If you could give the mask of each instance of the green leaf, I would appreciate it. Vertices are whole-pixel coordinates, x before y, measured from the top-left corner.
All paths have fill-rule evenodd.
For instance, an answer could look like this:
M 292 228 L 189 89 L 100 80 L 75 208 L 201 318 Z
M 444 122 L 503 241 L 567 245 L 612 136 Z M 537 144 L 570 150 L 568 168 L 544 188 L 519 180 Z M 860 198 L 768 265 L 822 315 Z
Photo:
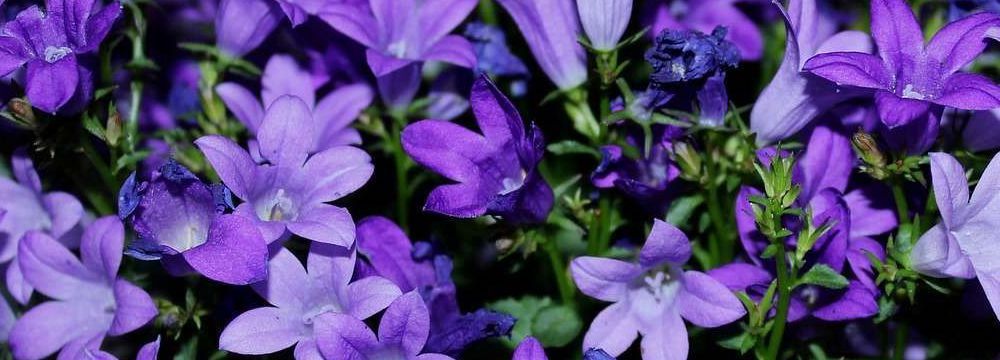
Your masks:
M 580 154 L 584 154 L 592 156 L 599 159 L 601 156 L 599 152 L 593 148 L 573 140 L 566 140 L 548 145 L 547 150 L 557 155 Z
M 704 198 L 700 195 L 691 195 L 675 200 L 671 205 L 666 216 L 666 221 L 677 226 L 687 223 L 692 213 L 698 206 L 704 202 Z
M 778 249 L 778 245 L 774 244 L 769 244 L 760 255 L 761 259 L 769 259 L 774 257 L 777 253 Z
M 532 336 L 536 337 L 542 344 L 548 347 L 561 347 L 566 345 L 578 336 L 582 327 L 582 322 L 576 312 L 570 307 L 563 305 L 556 305 L 543 308 L 536 314 L 532 322 L 531 330 Z
M 826 265 L 822 264 L 817 264 L 810 268 L 808 272 L 805 273 L 799 281 L 798 284 L 807 284 L 816 285 L 832 289 L 841 289 L 846 287 L 850 283 L 845 277 Z
M 83 118 L 83 125 L 86 130 L 93 135 L 98 138 L 102 141 L 105 141 L 105 130 L 96 117 L 88 115 L 84 115 Z
M 500 338 L 500 341 L 511 348 L 515 347 L 527 336 L 532 334 L 532 324 L 535 317 L 541 309 L 552 305 L 551 299 L 547 297 L 542 298 L 528 295 L 519 299 L 511 298 L 498 301 L 486 306 L 491 309 L 509 314 L 517 319 L 511 333 L 510 338 Z
M 722 347 L 727 349 L 734 350 L 740 350 L 742 347 L 744 341 L 747 336 L 747 332 L 744 332 L 732 337 L 718 341 L 717 344 Z

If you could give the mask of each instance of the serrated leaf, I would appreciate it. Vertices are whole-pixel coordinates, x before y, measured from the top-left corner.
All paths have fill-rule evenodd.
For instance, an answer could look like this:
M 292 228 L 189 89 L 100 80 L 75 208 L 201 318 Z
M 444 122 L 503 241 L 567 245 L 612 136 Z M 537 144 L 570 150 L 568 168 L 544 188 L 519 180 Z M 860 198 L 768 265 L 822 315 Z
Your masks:
M 547 347 L 560 347 L 564 346 L 576 338 L 582 328 L 582 322 L 577 314 L 573 309 L 563 305 L 557 305 L 541 308 L 532 321 L 531 334 Z
M 832 289 L 841 289 L 847 287 L 849 283 L 846 277 L 845 277 L 828 266 L 824 264 L 816 264 L 809 269 L 799 280 L 798 284 L 807 284 L 816 285 Z

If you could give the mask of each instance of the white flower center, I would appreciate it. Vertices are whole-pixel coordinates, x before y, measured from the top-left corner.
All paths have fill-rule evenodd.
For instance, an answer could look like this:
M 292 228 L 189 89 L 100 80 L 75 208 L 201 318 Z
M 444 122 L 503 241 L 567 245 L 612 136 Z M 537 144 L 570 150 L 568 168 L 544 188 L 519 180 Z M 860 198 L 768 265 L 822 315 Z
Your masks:
M 644 280 L 647 289 L 653 296 L 655 300 L 660 301 L 663 299 L 665 285 L 669 283 L 672 278 L 670 274 L 658 270 L 656 273 L 650 274 L 645 277 Z
M 271 201 L 271 206 L 269 207 L 268 220 L 274 221 L 289 220 L 293 219 L 295 216 L 293 200 L 287 196 L 284 189 L 278 189 Z
M 395 42 L 388 44 L 387 51 L 392 55 L 398 58 L 405 58 L 407 47 L 406 41 L 401 39 Z
M 502 195 L 506 195 L 515 191 L 521 188 L 524 184 L 527 174 L 522 168 L 519 178 L 504 178 L 501 183 L 503 187 L 499 194 Z
M 914 90 L 914 84 L 907 84 L 903 90 L 902 96 L 903 98 L 919 100 L 923 100 L 927 97 L 925 95 L 919 92 Z
M 47 46 L 44 51 L 44 58 L 46 62 L 50 63 L 54 63 L 69 54 L 72 53 L 72 49 L 65 47 L 61 47 Z
M 328 313 L 337 313 L 342 312 L 338 305 L 332 304 L 325 304 L 319 307 L 314 308 L 304 313 L 302 317 L 303 324 L 309 325 L 313 324 L 316 317 Z

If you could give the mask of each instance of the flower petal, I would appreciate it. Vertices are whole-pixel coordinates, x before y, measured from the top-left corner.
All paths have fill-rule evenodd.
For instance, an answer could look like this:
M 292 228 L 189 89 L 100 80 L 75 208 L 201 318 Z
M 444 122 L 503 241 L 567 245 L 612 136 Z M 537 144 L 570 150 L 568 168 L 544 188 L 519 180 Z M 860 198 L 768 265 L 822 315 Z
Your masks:
M 260 103 L 254 95 L 250 91 L 238 84 L 230 82 L 226 82 L 220 84 L 215 87 L 215 92 L 233 114 L 247 129 L 251 135 L 255 135 L 257 132 L 264 115 L 264 111 Z
M 716 327 L 733 322 L 742 317 L 746 312 L 740 300 L 722 283 L 710 276 L 696 271 L 685 271 L 681 282 L 683 287 L 676 300 L 680 315 L 685 319 L 701 327 Z
M 859 52 L 833 52 L 815 55 L 805 62 L 802 70 L 807 71 L 840 85 L 853 86 L 872 89 L 888 89 L 891 79 L 889 73 L 885 68 L 881 59 L 873 55 Z
M 512 356 L 512 360 L 548 360 L 548 359 L 540 342 L 535 337 L 527 336 L 519 343 Z
M 227 55 L 239 57 L 258 47 L 279 24 L 283 17 L 282 11 L 276 2 L 267 0 L 221 0 L 218 6 L 215 19 L 216 40 L 217 47 Z
M 351 123 L 355 121 L 363 110 L 371 104 L 374 98 L 374 91 L 366 84 L 358 83 L 339 87 L 318 102 L 313 111 L 314 128 L 319 132 L 315 151 L 321 151 L 335 146 L 360 144 L 360 135 L 356 138 L 351 137 L 349 141 L 343 141 L 344 132 L 352 131 Z
M 876 301 L 877 295 L 874 291 L 857 281 L 852 281 L 840 298 L 833 302 L 817 309 L 813 310 L 812 315 L 820 319 L 828 321 L 839 321 L 863 318 L 874 316 L 878 313 L 879 307 Z
M 393 347 L 400 346 L 407 356 L 414 356 L 420 353 L 426 342 L 430 328 L 430 316 L 426 305 L 417 291 L 412 291 L 400 296 L 390 304 L 382 316 L 378 329 L 378 337 L 381 346 Z
M 767 285 L 772 281 L 773 277 L 769 272 L 755 265 L 743 263 L 730 263 L 714 269 L 709 270 L 707 274 L 718 281 L 732 291 L 744 291 L 752 286 L 759 285 Z
M 391 304 L 394 300 L 400 296 L 401 292 L 397 286 L 387 279 L 376 276 L 371 276 L 355 281 L 348 286 L 347 291 L 347 312 L 352 316 L 359 319 L 366 319 L 381 311 Z
M 275 54 L 268 60 L 261 79 L 261 96 L 262 104 L 267 107 L 283 95 L 289 95 L 300 98 L 311 110 L 316 101 L 314 89 L 306 84 L 311 84 L 311 75 L 299 66 L 291 56 L 283 54 Z
M 323 243 L 349 248 L 355 243 L 355 226 L 350 214 L 346 209 L 327 204 L 317 204 L 303 210 L 295 220 L 287 223 L 288 231 L 307 239 Z
M 283 309 L 290 310 L 305 311 L 315 292 L 309 286 L 311 282 L 309 276 L 299 260 L 288 250 L 282 247 L 270 260 L 267 265 L 267 280 L 250 285 L 254 290 L 271 304 Z
M 16 317 L 7 301 L 4 299 L 0 299 L 0 342 L 7 343 L 8 335 L 16 320 Z
M 978 74 L 956 73 L 947 78 L 941 91 L 941 95 L 932 100 L 937 104 L 967 110 L 991 110 L 1000 107 L 1000 87 L 987 77 Z
M 412 246 L 410 241 L 402 230 L 389 219 L 379 216 L 371 216 L 359 221 L 357 227 L 357 237 L 358 251 L 365 256 L 378 274 L 394 282 L 401 290 L 406 292 L 426 286 L 436 284 L 434 268 L 430 262 L 416 262 L 411 254 Z
M 95 221 L 87 227 L 83 234 L 81 244 L 81 256 L 83 264 L 95 273 L 104 275 L 106 279 L 111 280 L 116 278 L 123 254 L 124 240 L 124 226 L 118 218 L 111 216 L 106 216 Z
M 442 38 L 426 51 L 425 55 L 423 56 L 424 60 L 435 61 L 439 61 L 469 69 L 476 67 L 476 56 L 471 43 L 462 36 L 454 35 L 449 35 Z
M 583 340 L 583 349 L 601 348 L 613 356 L 618 356 L 630 347 L 638 335 L 638 325 L 630 313 L 628 304 L 617 302 L 602 310 L 593 320 Z
M 942 73 L 947 74 L 953 73 L 970 63 L 981 53 L 985 50 L 987 44 L 986 40 L 988 31 L 992 28 L 1000 27 L 1000 16 L 990 12 L 980 12 L 947 24 L 936 33 L 927 45 L 926 54 L 943 64 Z
M 121 335 L 132 331 L 141 327 L 151 321 L 158 313 L 157 309 L 150 295 L 140 288 L 124 280 L 117 280 L 114 285 L 115 310 L 113 320 L 107 335 L 116 336 Z
M 136 356 L 136 360 L 157 360 L 161 342 L 160 336 L 157 336 L 156 340 L 153 341 L 142 346 L 139 350 Z
M 671 312 L 650 329 L 646 329 L 642 334 L 642 339 L 640 343 L 643 360 L 678 360 L 687 359 L 689 348 L 687 330 L 681 317 L 676 312 Z
M 900 97 L 895 94 L 884 90 L 880 90 L 875 92 L 875 101 L 881 122 L 891 129 L 897 128 L 910 123 L 919 117 L 926 116 L 930 109 L 930 102 Z
M 851 227 L 850 231 L 851 237 L 870 236 L 882 234 L 894 230 L 898 223 L 891 198 L 887 195 L 888 191 L 883 185 L 872 185 L 859 188 L 847 193 L 842 197 L 849 207 Z
M 924 274 L 936 277 L 947 277 L 972 278 L 975 274 L 972 264 L 963 252 L 953 234 L 942 224 L 937 224 L 920 237 L 910 253 L 910 261 L 913 269 Z
M 425 39 L 426 43 L 435 43 L 461 24 L 475 8 L 478 2 L 475 0 L 426 0 L 421 3 L 417 12 L 419 21 L 421 37 Z
M 88 294 L 92 291 L 102 291 L 104 286 L 110 287 L 106 280 L 101 278 L 104 274 L 95 274 L 81 264 L 70 251 L 47 235 L 38 231 L 33 231 L 24 235 L 19 244 L 17 262 L 21 271 L 30 284 L 46 295 L 59 300 L 71 300 L 83 294 Z
M 209 228 L 206 242 L 181 253 L 190 266 L 203 275 L 214 280 L 233 285 L 245 285 L 254 283 L 264 280 L 267 276 L 267 261 L 268 253 L 267 244 L 252 220 L 246 218 L 240 215 L 229 214 L 220 216 L 213 220 Z
M 819 191 L 829 188 L 844 192 L 856 158 L 849 137 L 838 130 L 825 125 L 819 125 L 812 131 L 804 153 L 797 163 L 797 169 L 801 171 L 803 179 L 800 183 L 802 187 L 801 199 L 812 199 Z
M 50 63 L 40 59 L 29 61 L 27 65 L 27 76 L 26 92 L 29 100 L 33 106 L 47 113 L 53 114 L 69 101 L 76 92 L 79 79 L 79 72 L 76 57 L 71 53 L 54 62 Z
M 92 339 L 106 331 L 111 322 L 111 315 L 100 311 L 95 311 L 84 304 L 60 301 L 49 301 L 34 307 L 22 316 L 15 324 L 9 336 L 9 343 L 13 356 L 18 359 L 41 359 L 53 354 L 65 345 L 79 339 Z
M 583 256 L 575 259 L 571 262 L 570 268 L 574 281 L 582 293 L 597 299 L 612 302 L 621 300 L 625 297 L 629 285 L 642 271 L 640 267 L 634 264 L 619 260 L 596 257 Z
M 332 360 L 346 360 L 367 359 L 369 354 L 375 351 L 379 344 L 375 334 L 361 321 L 346 314 L 328 313 L 317 318 L 315 324 L 315 336 L 319 350 L 325 359 Z
M 966 207 L 970 199 L 968 182 L 966 178 L 965 171 L 961 164 L 953 157 L 946 153 L 929 153 L 933 188 L 936 202 L 944 224 L 949 227 L 958 225 L 965 220 L 956 216 Z
M 461 126 L 450 122 L 437 120 L 424 120 L 409 125 L 402 131 L 401 138 L 403 146 L 408 155 L 418 163 L 452 180 L 462 182 L 477 179 L 479 175 L 475 162 L 481 159 L 491 148 L 485 138 Z
M 261 155 L 274 165 L 293 166 L 301 165 L 305 159 L 307 152 L 313 148 L 315 139 L 310 136 L 303 136 L 302 131 L 308 131 L 312 122 L 312 114 L 308 105 L 301 99 L 288 95 L 283 95 L 274 100 L 267 108 L 257 136 Z
M 247 152 L 233 141 L 220 135 L 207 135 L 196 140 L 195 145 L 199 148 L 213 168 L 232 193 L 241 199 L 246 200 L 250 198 L 250 193 L 255 183 L 255 173 L 256 165 Z
M 305 337 L 301 314 L 296 313 L 273 307 L 260 307 L 243 313 L 231 321 L 221 333 L 218 346 L 222 350 L 245 355 L 260 355 L 273 353 L 290 347 Z
M 327 2 L 317 15 L 325 22 L 339 32 L 369 48 L 375 47 L 379 37 L 377 24 L 375 19 L 372 15 L 367 2 L 356 3 L 352 2 Z
M 673 264 L 685 264 L 691 255 L 692 249 L 687 237 L 681 230 L 670 224 L 658 219 L 656 219 L 649 235 L 639 254 L 639 262 L 644 267 L 651 267 L 666 262 Z
M 924 48 L 923 32 L 908 4 L 903 0 L 872 0 L 870 8 L 871 32 L 881 57 L 885 62 L 890 73 L 894 73 L 902 67 L 903 59 L 914 59 L 921 55 Z
M 303 166 L 301 171 L 297 172 L 293 181 L 302 183 L 304 187 L 311 190 L 304 196 L 310 202 L 316 203 L 333 201 L 341 198 L 361 188 L 372 176 L 374 169 L 371 158 L 366 152 L 358 148 L 350 146 L 339 146 L 325 150 L 310 157 Z

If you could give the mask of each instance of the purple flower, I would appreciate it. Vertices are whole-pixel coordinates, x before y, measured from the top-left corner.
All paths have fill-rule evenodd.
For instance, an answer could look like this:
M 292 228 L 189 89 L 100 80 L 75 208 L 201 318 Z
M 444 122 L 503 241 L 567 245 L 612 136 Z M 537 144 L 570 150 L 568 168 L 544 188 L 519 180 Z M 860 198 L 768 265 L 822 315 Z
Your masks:
M 78 98 L 81 105 L 89 101 L 93 85 L 90 71 L 78 63 L 78 57 L 96 51 L 121 13 L 121 5 L 116 1 L 100 9 L 96 8 L 97 2 L 90 0 L 47 0 L 44 13 L 38 6 L 33 6 L 20 12 L 14 20 L 6 23 L 0 36 L 0 76 L 5 76 L 22 67 L 26 67 L 26 94 L 33 106 L 48 113 L 55 113 L 69 103 L 74 96 Z
M 136 360 L 156 360 L 159 352 L 161 339 L 159 335 L 155 340 L 142 346 L 139 350 L 136 356 Z
M 499 216 L 513 223 L 538 223 L 546 218 L 553 204 L 552 190 L 536 170 L 544 151 L 544 143 L 541 133 L 533 124 L 527 130 L 515 108 L 487 77 L 481 76 L 473 85 L 470 102 L 483 135 L 477 134 L 456 124 L 440 120 L 423 120 L 407 126 L 401 134 L 404 149 L 416 162 L 458 183 L 440 186 L 432 191 L 423 209 L 453 217 L 470 218 L 488 214 Z
M 321 354 L 316 342 L 327 336 L 318 325 L 326 314 L 339 314 L 361 321 L 384 309 L 401 294 L 400 290 L 388 280 L 380 277 L 369 277 L 352 282 L 357 252 L 340 247 L 315 242 L 311 244 L 305 269 L 292 252 L 282 248 L 273 256 L 268 265 L 268 280 L 251 286 L 274 307 L 262 307 L 250 310 L 233 319 L 222 332 L 219 342 L 221 350 L 248 355 L 259 355 L 273 353 L 295 345 L 295 358 L 300 359 L 319 359 Z
M 46 234 L 38 231 L 28 232 L 19 245 L 20 256 L 17 260 L 27 280 L 41 292 L 53 299 L 34 307 L 17 320 L 10 334 L 9 341 L 13 355 L 18 359 L 42 359 L 60 350 L 59 358 L 86 358 L 84 352 L 97 350 L 105 337 L 122 335 L 141 327 L 155 317 L 157 310 L 150 296 L 143 290 L 117 276 L 123 252 L 124 229 L 119 219 L 109 216 L 97 220 L 84 231 L 81 243 L 81 259 L 77 259 L 68 249 Z
M 60 192 L 43 193 L 40 180 L 31 160 L 23 149 L 17 149 L 12 158 L 12 170 L 15 180 L 0 177 L 0 209 L 6 213 L 0 221 L 0 264 L 8 263 L 5 274 L 5 285 L 13 298 L 22 304 L 27 304 L 33 291 L 33 286 L 24 276 L 16 260 L 18 254 L 19 242 L 24 234 L 33 230 L 43 231 L 68 247 L 75 248 L 79 243 L 79 226 L 85 215 L 82 205 L 77 199 L 68 193 Z
M 358 252 L 368 261 L 357 262 L 362 272 L 384 277 L 394 282 L 404 292 L 418 290 L 430 311 L 430 333 L 424 350 L 456 357 L 470 344 L 486 338 L 509 335 L 515 320 L 509 315 L 483 309 L 463 314 L 458 307 L 456 288 L 451 279 L 451 262 L 446 256 L 419 253 L 399 227 L 384 217 L 368 217 L 358 222 L 357 233 Z M 430 245 L 424 242 L 417 245 Z
M 1000 26 L 1000 15 L 989 13 L 978 13 L 946 25 L 925 45 L 922 31 L 909 6 L 902 0 L 872 0 L 871 5 L 872 35 L 878 48 L 878 56 L 857 52 L 834 52 L 816 55 L 807 61 L 803 69 L 838 84 L 874 90 L 875 103 L 882 122 L 890 128 L 903 126 L 919 118 L 938 118 L 944 106 L 970 110 L 989 110 L 1000 106 L 1000 88 L 986 76 L 957 72 L 977 57 L 986 47 L 985 38 L 990 29 Z M 934 127 L 938 121 L 932 121 Z
M 404 359 L 427 360 L 445 360 L 453 358 L 445 355 L 422 351 L 428 338 L 430 321 L 428 309 L 417 292 L 411 291 L 395 299 L 388 307 L 380 320 L 377 337 L 365 323 L 349 315 L 334 313 L 327 313 L 318 318 L 316 323 L 317 341 L 321 353 L 325 359 L 336 360 L 361 359 Z
M 275 0 L 279 6 L 294 26 L 300 25 L 306 21 L 309 15 L 314 15 L 329 1 L 321 0 Z
M 657 0 L 650 5 L 655 8 L 645 13 L 651 14 L 651 34 L 659 34 L 666 29 L 681 30 L 688 29 L 707 33 L 719 26 L 724 26 L 730 29 L 729 38 L 739 50 L 745 60 L 759 60 L 763 51 L 763 39 L 756 25 L 736 5 L 741 1 L 735 0 Z
M 137 184 L 134 173 L 121 188 L 119 214 L 122 219 L 131 219 L 138 238 L 128 245 L 127 255 L 143 260 L 161 260 L 168 270 L 191 268 L 211 279 L 229 284 L 244 285 L 262 281 L 267 277 L 266 266 L 268 254 L 267 244 L 252 220 L 240 215 L 224 215 L 223 211 L 232 206 L 228 191 L 220 185 L 212 187 L 202 182 L 186 168 L 170 159 L 145 182 Z
M 733 293 L 721 283 L 706 274 L 695 271 L 683 271 L 682 267 L 691 256 L 691 247 L 686 236 L 678 228 L 656 219 L 652 230 L 638 255 L 638 263 L 630 263 L 614 259 L 594 257 L 580 257 L 573 260 L 571 269 L 574 280 L 581 292 L 597 299 L 614 303 L 598 314 L 587 331 L 583 343 L 583 349 L 599 348 L 616 357 L 627 349 L 640 333 L 642 337 L 641 346 L 644 359 L 685 359 L 688 352 L 687 330 L 682 318 L 702 327 L 717 327 L 734 321 L 746 314 L 743 306 Z
M 516 55 L 512 53 L 508 46 L 505 33 L 499 27 L 478 22 L 473 22 L 467 25 L 463 34 L 472 44 L 477 59 L 475 69 L 477 73 L 485 73 L 494 77 L 514 77 L 527 78 L 529 74 L 527 67 Z
M 438 0 L 427 2 L 412 0 L 368 0 L 337 2 L 326 5 L 318 15 L 335 29 L 367 47 L 367 60 L 370 68 L 377 78 L 383 99 L 390 107 L 399 107 L 408 105 L 419 87 L 420 63 L 426 61 L 441 61 L 472 69 L 476 63 L 472 45 L 462 36 L 448 34 L 461 23 L 476 6 L 476 0 Z
M 228 138 L 216 135 L 200 137 L 195 143 L 233 194 L 244 202 L 237 207 L 235 213 L 254 220 L 268 244 L 284 238 L 289 232 L 314 241 L 349 247 L 354 243 L 354 224 L 347 210 L 327 203 L 344 197 L 364 185 L 372 175 L 373 169 L 370 158 L 363 150 L 348 146 L 333 147 L 309 156 L 308 151 L 314 148 L 312 138 L 300 134 L 311 130 L 312 118 L 308 105 L 297 97 L 282 95 L 267 108 L 256 137 L 263 163 L 257 164 L 247 151 Z
M 579 20 L 572 0 L 498 0 L 514 20 L 528 44 L 532 53 L 542 69 L 559 89 L 566 90 L 579 86 L 587 80 L 586 53 L 577 40 L 580 34 Z
M 943 153 L 930 153 L 932 181 L 935 198 L 942 221 L 923 234 L 913 248 L 909 258 L 913 268 L 922 273 L 934 277 L 977 278 L 981 285 L 994 311 L 1000 320 L 1000 247 L 996 244 L 993 234 L 1000 223 L 997 213 L 1000 202 L 997 192 L 1000 186 L 1000 156 L 994 156 L 980 178 L 973 193 L 969 196 L 969 185 L 962 166 L 953 156 Z
M 956 120 L 962 117 L 959 113 L 969 113 L 964 111 L 945 111 L 944 121 L 948 121 L 964 131 L 959 135 L 965 148 L 976 152 L 994 149 L 1000 147 L 1000 108 L 987 111 L 973 111 L 964 124 L 956 124 Z
M 845 51 L 868 53 L 873 52 L 873 45 L 869 35 L 859 31 L 845 31 L 836 33 L 837 22 L 814 0 L 794 0 L 789 2 L 788 13 L 782 11 L 787 39 L 782 63 L 773 79 L 761 93 L 753 107 L 750 117 L 750 129 L 757 134 L 757 143 L 764 145 L 791 137 L 805 127 L 813 120 L 839 103 L 862 94 L 857 91 L 846 92 L 837 90 L 833 84 L 800 71 L 808 58 L 816 54 Z
M 652 144 L 649 154 L 636 159 L 632 159 L 625 156 L 621 147 L 617 145 L 608 145 L 601 147 L 602 158 L 600 163 L 591 175 L 591 181 L 597 188 L 616 188 L 637 202 L 648 212 L 654 214 L 663 214 L 670 200 L 677 191 L 671 186 L 680 175 L 680 170 L 670 158 L 670 152 L 669 148 L 675 132 L 683 130 L 675 127 L 670 127 L 666 129 L 658 129 L 661 133 L 660 140 Z M 635 137 L 629 137 L 630 143 L 639 149 L 643 147 L 642 140 L 636 141 Z
M 350 126 L 364 109 L 371 104 L 373 93 L 367 85 L 358 83 L 338 87 L 321 99 L 317 99 L 315 90 L 324 84 L 314 82 L 310 73 L 298 65 L 293 58 L 287 55 L 274 55 L 269 59 L 261 80 L 262 87 L 260 101 L 245 88 L 235 83 L 227 82 L 218 85 L 215 90 L 236 118 L 244 124 L 252 136 L 256 135 L 264 118 L 264 110 L 282 96 L 287 95 L 298 97 L 307 105 L 312 114 L 312 121 L 308 122 L 301 130 L 312 136 L 311 147 L 306 151 L 311 154 L 341 145 L 356 145 L 361 143 L 360 134 Z
M 512 360 L 548 360 L 548 359 L 540 342 L 535 337 L 527 336 L 518 345 L 513 354 Z
M 278 25 L 282 19 L 281 10 L 276 2 L 272 0 L 221 0 L 215 19 L 216 45 L 222 52 L 230 56 L 241 57 L 258 47 Z
M 577 8 L 579 12 L 581 23 L 592 47 L 597 50 L 608 51 L 615 49 L 626 28 L 631 17 L 633 0 L 599 0 L 585 1 L 577 1 Z

